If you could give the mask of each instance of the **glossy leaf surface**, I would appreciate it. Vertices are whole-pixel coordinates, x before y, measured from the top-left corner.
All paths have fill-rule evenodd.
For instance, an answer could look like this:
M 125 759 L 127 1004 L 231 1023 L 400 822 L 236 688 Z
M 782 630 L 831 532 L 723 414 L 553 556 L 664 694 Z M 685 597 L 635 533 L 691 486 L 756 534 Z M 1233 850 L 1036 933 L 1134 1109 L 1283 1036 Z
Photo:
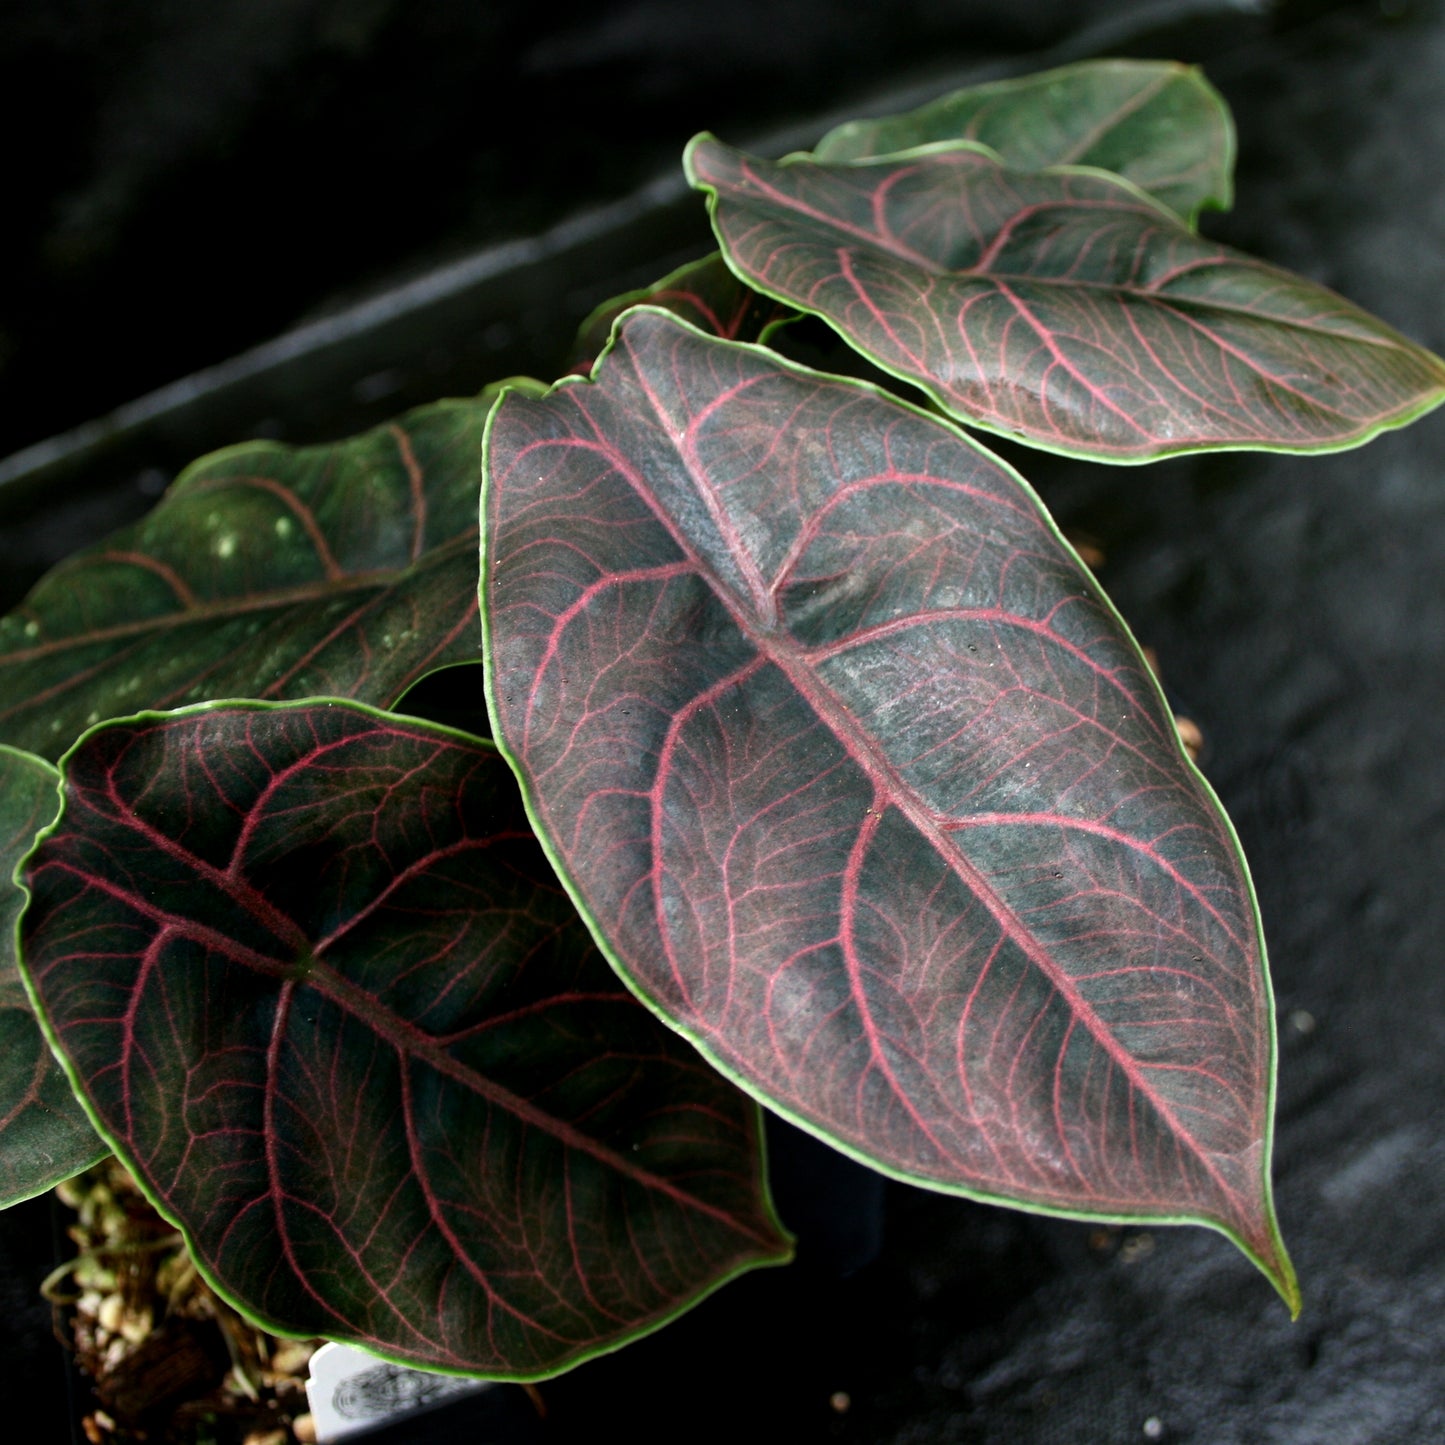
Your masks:
M 354 1340 L 387 1355 L 442 1368 L 511 1376 L 542 1376 L 659 1324 L 741 1269 L 786 1254 L 761 1186 L 756 1108 L 640 1007 L 601 960 L 530 833 L 507 766 L 479 740 L 349 705 L 227 706 L 119 722 L 91 733 L 67 759 L 65 812 L 28 864 L 34 900 L 24 919 L 24 959 L 52 1034 L 100 1124 L 223 1293 L 256 1317 L 288 1331 Z
M 421 676 L 447 664 L 480 660 L 475 589 L 481 439 L 490 396 L 446 402 L 413 411 L 396 422 L 340 444 L 299 449 L 267 442 L 244 443 L 202 459 L 183 472 L 146 519 L 60 564 L 0 626 L 0 738 L 54 759 L 88 726 L 104 718 L 220 697 L 292 698 L 331 693 L 387 706 Z
M 57 770 L 37 758 L 0 745 L 0 1209 L 40 1193 L 92 1164 L 106 1154 L 37 1024 L 17 968 L 15 952 L 16 925 L 24 900 L 23 891 L 11 880 L 16 867 L 29 850 L 38 831 L 52 821 L 59 807 Z
M 606 346 L 617 318 L 633 306 L 645 304 L 668 310 L 703 331 L 724 339 L 749 342 L 763 339 L 769 330 L 794 312 L 769 297 L 762 296 L 742 283 L 716 252 L 677 269 L 653 286 L 624 294 L 599 306 L 584 322 L 574 344 L 571 371 L 588 373 Z
M 489 425 L 484 609 L 492 721 L 560 871 L 622 972 L 726 1073 L 839 1146 L 905 1179 L 1087 1217 L 1197 1219 L 1230 1232 L 1293 1301 L 1293 1279 L 1272 1219 L 1267 1181 L 1272 1075 L 1270 999 L 1253 899 L 1232 829 L 1186 757 L 1145 661 L 1097 587 L 1015 475 L 949 427 L 862 386 L 782 366 L 763 350 L 712 341 L 658 313 L 633 312 L 593 384 L 563 384 L 545 401 L 505 396 Z
M 689 175 L 709 194 L 714 226 L 730 263 L 752 285 L 824 318 L 855 348 L 893 374 L 918 385 L 958 418 L 1050 450 L 1125 463 L 1214 447 L 1326 451 L 1359 444 L 1385 428 L 1404 424 L 1445 399 L 1445 363 L 1329 291 L 1196 235 L 1133 188 L 1095 172 L 1011 172 L 985 153 L 968 150 L 929 152 L 868 165 L 818 165 L 802 157 L 778 164 L 746 156 L 704 135 L 688 148 Z
M 849 122 L 827 134 L 812 153 L 817 160 L 830 163 L 873 159 L 926 144 L 966 141 L 990 146 L 1009 167 L 1031 171 L 1059 165 L 1087 165 L 1120 174 L 1191 222 L 1202 208 L 1227 210 L 1231 204 L 1235 137 L 1227 105 L 1197 68 L 1174 62 L 1108 59 L 1089 61 L 1034 75 L 966 88 L 897 116 Z

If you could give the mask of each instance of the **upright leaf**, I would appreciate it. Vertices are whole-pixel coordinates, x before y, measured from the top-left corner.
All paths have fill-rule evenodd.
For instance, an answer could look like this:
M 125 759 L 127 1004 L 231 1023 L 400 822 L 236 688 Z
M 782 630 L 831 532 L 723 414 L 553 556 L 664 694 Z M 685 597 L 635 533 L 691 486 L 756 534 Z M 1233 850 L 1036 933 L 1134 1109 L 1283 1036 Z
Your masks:
M 1174 62 L 1107 59 L 1086 61 L 1042 73 L 962 89 L 899 116 L 849 122 L 828 133 L 812 153 L 817 160 L 832 163 L 875 159 L 927 144 L 964 141 L 989 146 L 1009 167 L 1032 171 L 1060 165 L 1085 165 L 1118 173 L 1193 223 L 1202 208 L 1227 210 L 1231 204 L 1235 137 L 1227 104 L 1197 68 Z
M 65 760 L 65 811 L 27 865 L 33 900 L 23 922 L 24 958 L 49 1029 L 98 1125 L 164 1212 L 180 1224 L 207 1276 L 236 1304 L 275 1329 L 354 1340 L 383 1354 L 448 1370 L 537 1378 L 657 1326 L 735 1273 L 787 1253 L 760 1183 L 756 1110 L 646 1013 L 600 960 L 530 833 L 506 766 L 478 739 L 324 700 L 290 707 L 228 705 L 119 722 L 90 733 Z
M 1271 1213 L 1268 1181 L 1273 1037 L 1262 941 L 1244 864 L 1229 824 L 1187 757 L 1141 652 L 1022 481 L 951 428 L 862 386 L 783 366 L 762 349 L 713 341 L 655 311 L 627 318 L 594 384 L 564 383 L 543 401 L 505 395 L 489 425 L 483 612 L 495 736 L 517 769 L 540 835 L 618 969 L 721 1068 L 787 1115 L 891 1174 L 946 1189 L 1086 1217 L 1203 1221 L 1232 1235 L 1293 1303 L 1296 1286 Z
M 222 450 L 189 466 L 145 519 L 54 568 L 0 625 L 0 738 L 54 759 L 88 726 L 109 717 L 225 696 L 277 699 L 332 693 L 387 706 L 423 675 L 448 664 L 480 660 L 475 601 L 480 440 L 492 394 L 476 400 L 435 403 L 347 442 L 302 449 L 258 441 Z
M 91 1165 L 106 1154 L 36 1022 L 16 965 L 16 926 L 25 894 L 12 880 L 17 865 L 31 847 L 38 831 L 52 821 L 59 807 L 57 770 L 39 759 L 0 744 L 0 1209 L 38 1194 Z
M 1219 447 L 1320 452 L 1360 444 L 1383 429 L 1404 424 L 1445 399 L 1445 363 L 1322 287 L 1201 238 L 1134 188 L 1096 172 L 1013 172 L 980 150 L 943 150 L 862 165 L 820 165 L 801 157 L 778 163 L 751 158 L 703 135 L 690 144 L 686 161 L 693 183 L 708 192 L 714 227 L 730 264 L 750 285 L 826 319 L 850 344 L 886 370 L 917 385 L 958 418 L 1049 450 L 1124 463 Z
M 571 370 L 587 374 L 603 350 L 620 315 L 635 305 L 646 304 L 664 308 L 710 334 L 729 340 L 761 341 L 772 328 L 792 314 L 791 310 L 745 286 L 728 267 L 717 252 L 679 268 L 652 286 L 618 296 L 597 307 L 583 324 L 574 343 Z

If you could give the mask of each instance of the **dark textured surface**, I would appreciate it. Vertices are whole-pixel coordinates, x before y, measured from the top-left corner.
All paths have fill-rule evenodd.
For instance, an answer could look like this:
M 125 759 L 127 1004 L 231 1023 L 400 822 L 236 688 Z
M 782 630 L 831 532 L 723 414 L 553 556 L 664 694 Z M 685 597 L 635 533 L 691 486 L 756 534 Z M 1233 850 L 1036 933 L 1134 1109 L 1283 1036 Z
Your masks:
M 328 299 L 494 239 L 532 232 L 583 203 L 622 194 L 668 166 L 688 135 L 708 124 L 735 131 L 813 114 L 923 56 L 1010 54 L 1048 43 L 1106 9 L 1143 10 L 1145 0 L 1034 0 L 1023 6 L 984 0 L 734 0 L 724 7 L 685 0 L 554 0 L 546 5 L 429 0 L 53 0 L 6 7 L 0 18 L 0 134 L 5 134 L 5 226 L 0 233 L 0 381 L 8 400 L 0 421 L 1 455 L 272 335 Z
M 1236 820 L 1260 891 L 1281 1017 L 1278 1207 L 1306 1297 L 1298 1325 L 1224 1240 L 1199 1230 L 1102 1233 L 888 1185 L 882 1254 L 842 1279 L 838 1263 L 866 1254 L 871 1207 L 848 1189 L 877 1187 L 807 1148 L 787 1156 L 779 1207 L 798 1223 L 836 1197 L 839 1211 L 813 1225 L 798 1266 L 741 1279 L 668 1331 L 541 1388 L 551 1410 L 544 1437 L 566 1443 L 613 1433 L 633 1441 L 844 1440 L 864 1445 L 1169 1441 L 1211 1445 L 1423 1445 L 1445 1436 L 1445 1153 L 1440 1131 L 1445 1023 L 1442 714 L 1445 710 L 1445 414 L 1358 451 L 1304 461 L 1233 455 L 1109 473 L 1031 457 L 1024 465 L 1064 521 L 1105 546 L 1104 582 L 1145 642 L 1157 647 L 1174 701 L 1204 727 L 1207 771 Z M 1206 221 L 1207 232 L 1334 286 L 1437 351 L 1445 347 L 1445 5 L 1387 0 L 1261 39 L 1250 17 L 1169 52 L 1203 59 L 1241 120 L 1238 212 Z M 5 1404 L 31 1393 L 46 1312 L 15 1306 L 0 1342 Z M 702 119 L 730 138 L 727 117 L 711 109 Z M 851 1396 L 846 1414 L 828 1404 L 838 1390 Z

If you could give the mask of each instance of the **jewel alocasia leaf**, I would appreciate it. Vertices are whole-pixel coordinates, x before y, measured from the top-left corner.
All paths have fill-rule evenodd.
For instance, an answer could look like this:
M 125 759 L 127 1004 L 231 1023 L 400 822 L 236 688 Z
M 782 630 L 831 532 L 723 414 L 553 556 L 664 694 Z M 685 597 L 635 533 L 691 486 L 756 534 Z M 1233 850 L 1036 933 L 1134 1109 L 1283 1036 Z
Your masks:
M 583 324 L 574 343 L 571 371 L 588 372 L 606 345 L 616 321 L 628 308 L 647 303 L 672 312 L 705 332 L 728 340 L 755 341 L 764 339 L 771 327 L 793 314 L 791 310 L 743 285 L 717 252 L 675 270 L 653 286 L 619 296 L 596 308 Z
M 0 626 L 0 738 L 53 759 L 88 726 L 107 717 L 221 697 L 293 698 L 328 692 L 388 706 L 422 675 L 449 664 L 479 660 L 475 609 L 476 509 L 482 431 L 492 395 L 473 401 L 449 401 L 415 410 L 392 424 L 336 445 L 298 449 L 263 441 L 234 446 L 192 464 L 143 521 L 61 563 Z
M 749 157 L 702 135 L 687 150 L 688 175 L 705 191 L 724 255 L 749 285 L 823 317 L 855 348 L 892 374 L 915 383 L 958 418 L 1050 450 L 1124 463 L 1213 448 L 1319 451 L 1361 444 L 1383 429 L 1408 422 L 1445 399 L 1445 363 L 1326 289 L 1198 236 L 1129 185 L 1093 171 L 1009 171 L 987 153 L 969 149 L 933 151 L 865 165 L 820 165 L 800 156 L 780 164 Z
M 1192 222 L 1202 208 L 1226 210 L 1231 205 L 1234 131 L 1226 104 L 1197 68 L 1173 62 L 1110 59 L 1084 62 L 1043 73 L 965 88 L 901 115 L 846 123 L 827 134 L 812 153 L 819 162 L 864 161 L 932 143 L 966 141 L 990 146 L 1008 166 L 1030 171 L 1058 165 L 1087 165 L 1118 173 Z
M 15 963 L 16 924 L 24 899 L 21 889 L 12 880 L 13 870 L 33 844 L 36 833 L 53 819 L 59 806 L 57 770 L 39 759 L 0 744 L 0 1208 L 28 1198 L 81 1171 L 106 1154 L 37 1024 Z
M 601 960 L 530 833 L 507 766 L 480 740 L 350 705 L 320 701 L 288 707 L 232 704 L 118 722 L 90 732 L 64 760 L 65 809 L 26 865 L 32 901 L 22 921 L 22 956 L 48 1029 L 99 1126 L 163 1211 L 183 1226 L 194 1255 L 223 1294 L 273 1328 L 353 1340 L 391 1356 L 446 1369 L 536 1378 L 656 1326 L 738 1271 L 787 1254 L 761 1185 L 756 1109 L 636 1003 Z
M 784 366 L 759 348 L 716 342 L 655 311 L 627 318 L 594 383 L 566 382 L 543 401 L 505 395 L 488 426 L 483 614 L 492 723 L 556 865 L 618 968 L 728 1075 L 845 1150 L 906 1179 L 1040 1209 L 1095 1217 L 1199 1220 L 1231 1234 L 1293 1303 L 1296 1285 L 1273 1220 L 1268 1181 L 1273 1044 L 1268 982 L 1253 898 L 1234 834 L 1183 749 L 1146 663 L 1113 610 L 1017 476 L 948 426 L 860 385 Z

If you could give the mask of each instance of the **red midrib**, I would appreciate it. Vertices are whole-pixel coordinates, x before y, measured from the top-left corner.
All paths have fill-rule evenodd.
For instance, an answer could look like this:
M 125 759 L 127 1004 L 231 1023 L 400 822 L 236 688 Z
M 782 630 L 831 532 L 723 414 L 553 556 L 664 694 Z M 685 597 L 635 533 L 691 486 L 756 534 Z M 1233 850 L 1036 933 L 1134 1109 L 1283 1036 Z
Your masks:
M 598 1142 L 567 1122 L 545 1112 L 453 1058 L 449 1051 L 423 1030 L 379 1006 L 375 1000 L 321 960 L 311 958 L 305 969 L 305 984 L 345 1010 L 402 1053 L 420 1059 L 528 1125 L 593 1158 L 649 1190 L 670 1198 L 674 1203 L 707 1216 L 771 1251 L 776 1243 L 737 1218 Z M 132 907 L 156 923 L 213 950 L 235 963 L 277 980 L 285 990 L 294 983 L 299 960 L 294 961 L 257 954 L 224 935 L 173 914 L 137 894 L 63 862 L 60 867 Z M 209 876 L 217 871 L 172 844 L 170 856 L 190 858 L 199 871 Z
M 889 239 L 826 212 L 817 211 L 798 198 L 777 189 L 743 163 L 743 175 L 783 211 L 875 247 L 941 278 L 964 277 L 1107 293 L 1242 317 L 1341 341 L 1412 354 L 1418 349 L 1406 340 L 1385 335 L 1362 336 L 1352 332 L 1344 333 L 1284 317 L 1264 315 L 1249 308 L 1200 298 L 1170 296 L 1151 287 L 1119 282 L 1048 277 L 1033 274 L 946 267 L 901 241 Z M 1237 266 L 1299 283 L 1298 279 L 1245 255 L 1217 248 L 1212 254 L 1199 258 L 1199 264 Z M 748 198 L 735 192 L 724 194 L 719 188 L 724 182 L 715 176 L 705 181 L 719 201 L 746 210 Z M 1141 214 L 1156 224 L 1168 226 L 1170 217 L 1147 210 L 1142 206 L 1121 203 L 1110 208 L 1122 214 Z M 1098 208 L 1097 204 L 1063 196 L 1036 203 L 1034 208 Z M 753 284 L 768 285 L 766 269 L 754 266 Z M 1176 221 L 1182 238 L 1201 246 L 1199 237 Z M 786 294 L 778 299 L 796 303 L 798 297 Z M 1437 367 L 1437 373 L 1445 384 L 1445 367 Z
M 730 614 L 739 629 L 761 656 L 777 666 L 818 718 L 828 727 L 868 778 L 876 793 L 890 800 L 987 909 L 1001 930 L 1048 980 L 1101 1049 L 1200 1162 L 1225 1197 L 1247 1218 L 1235 1188 L 1220 1172 L 1211 1155 L 1200 1148 L 1168 1102 L 1160 1097 L 1143 1071 L 1102 1022 L 1066 972 L 943 829 L 931 811 L 907 787 L 875 740 L 864 732 L 839 699 L 826 689 L 806 664 L 806 650 L 774 630 L 763 630 L 713 573 L 681 527 L 665 511 L 640 476 L 614 448 L 573 441 L 590 449 L 604 450 Z M 632 372 L 665 437 L 674 438 L 678 429 L 636 365 Z M 689 467 L 684 448 L 678 447 L 678 460 L 699 489 L 713 490 L 705 471 Z M 708 509 L 716 515 L 725 505 L 714 495 Z M 870 1016 L 865 999 L 856 1000 L 865 1020 Z

